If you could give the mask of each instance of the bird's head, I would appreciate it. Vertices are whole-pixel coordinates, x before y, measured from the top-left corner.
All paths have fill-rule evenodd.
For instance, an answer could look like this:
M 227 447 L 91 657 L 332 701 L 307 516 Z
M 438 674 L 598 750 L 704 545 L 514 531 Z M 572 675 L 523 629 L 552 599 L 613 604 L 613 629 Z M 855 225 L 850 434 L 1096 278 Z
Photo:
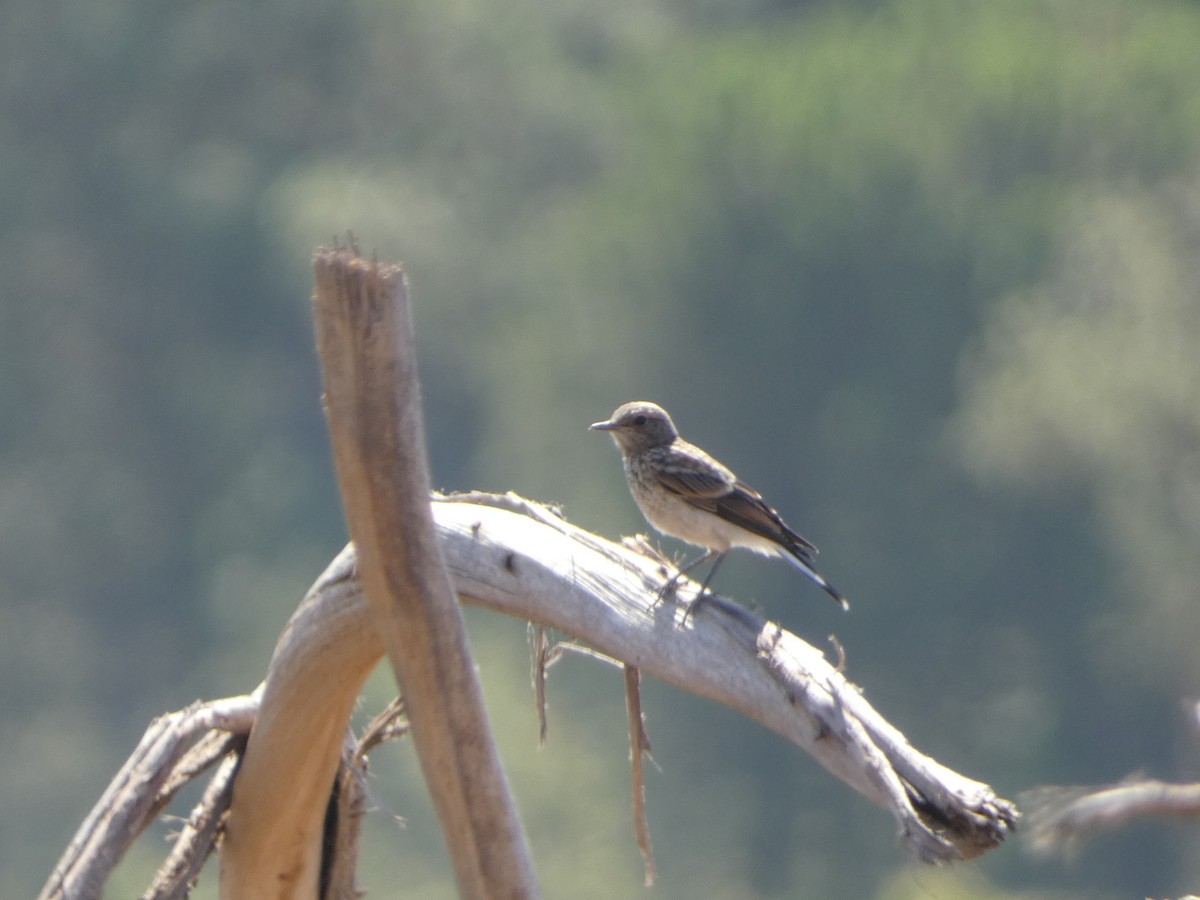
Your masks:
M 679 435 L 669 415 L 662 407 L 648 401 L 633 401 L 618 407 L 608 420 L 591 424 L 590 429 L 609 432 L 623 452 L 630 453 L 670 445 Z

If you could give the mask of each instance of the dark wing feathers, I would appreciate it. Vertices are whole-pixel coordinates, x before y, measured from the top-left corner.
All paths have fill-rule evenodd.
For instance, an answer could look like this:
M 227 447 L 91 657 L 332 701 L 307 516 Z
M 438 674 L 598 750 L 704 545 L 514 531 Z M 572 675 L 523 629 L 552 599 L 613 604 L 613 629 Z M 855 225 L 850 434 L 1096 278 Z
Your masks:
M 756 490 L 737 480 L 729 470 L 699 449 L 690 445 L 663 448 L 653 469 L 656 478 L 663 487 L 685 498 L 696 507 L 707 510 L 752 533 L 776 542 L 803 561 L 811 563 L 817 549 L 812 543 L 788 527 L 776 510 L 767 504 Z
M 811 562 L 818 549 L 805 538 L 792 530 L 784 521 L 777 511 L 766 503 L 758 492 L 741 482 L 736 482 L 731 492 L 717 500 L 714 511 L 723 518 L 753 533 L 778 542 L 805 562 Z
M 651 451 L 654 476 L 663 487 L 692 501 L 716 498 L 729 492 L 735 483 L 734 476 L 730 471 L 697 448 L 686 445 L 682 448 L 674 446 Z
M 699 504 L 719 497 L 730 490 L 730 485 L 716 473 L 675 467 L 666 467 L 655 470 L 655 476 L 661 485 L 671 491 Z
M 650 464 L 645 469 L 663 488 L 681 497 L 694 507 L 710 512 L 728 522 L 777 544 L 790 555 L 785 557 L 846 609 L 850 607 L 844 596 L 812 567 L 817 547 L 790 528 L 775 509 L 768 505 L 757 491 L 736 479 L 732 472 L 703 451 L 681 440 L 669 446 L 648 449 Z

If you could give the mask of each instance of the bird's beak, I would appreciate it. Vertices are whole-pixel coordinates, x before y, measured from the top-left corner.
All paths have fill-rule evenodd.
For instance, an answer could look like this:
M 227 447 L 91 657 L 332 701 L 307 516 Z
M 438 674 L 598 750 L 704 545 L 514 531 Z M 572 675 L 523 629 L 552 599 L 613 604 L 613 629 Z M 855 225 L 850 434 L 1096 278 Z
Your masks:
M 603 421 L 594 423 L 589 426 L 589 430 L 612 431 L 619 427 L 614 423 L 610 421 Z

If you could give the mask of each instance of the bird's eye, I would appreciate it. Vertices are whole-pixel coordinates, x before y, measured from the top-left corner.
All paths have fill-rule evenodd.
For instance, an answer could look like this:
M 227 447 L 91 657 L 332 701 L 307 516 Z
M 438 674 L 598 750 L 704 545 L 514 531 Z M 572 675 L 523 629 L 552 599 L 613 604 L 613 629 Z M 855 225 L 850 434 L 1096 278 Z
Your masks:
M 639 414 L 634 419 L 634 424 L 638 426 L 644 426 L 647 421 L 647 416 Z

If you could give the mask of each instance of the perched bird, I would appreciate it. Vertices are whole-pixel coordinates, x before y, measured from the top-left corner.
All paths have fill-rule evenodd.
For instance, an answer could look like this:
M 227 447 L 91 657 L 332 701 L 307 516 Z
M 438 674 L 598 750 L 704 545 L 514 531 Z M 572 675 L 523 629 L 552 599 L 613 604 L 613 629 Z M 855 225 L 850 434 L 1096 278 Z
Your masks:
M 659 531 L 705 549 L 707 553 L 678 571 L 663 591 L 670 591 L 684 574 L 710 560 L 715 560 L 697 596 L 701 598 L 728 551 L 734 547 L 744 547 L 764 555 L 778 555 L 812 580 L 845 609 L 850 608 L 847 599 L 813 568 L 816 546 L 791 529 L 759 493 L 737 479 L 733 472 L 701 449 L 681 438 L 667 411 L 652 402 L 636 401 L 619 406 L 608 420 L 591 424 L 591 429 L 610 433 L 622 454 L 627 481 L 632 495 L 647 520 Z

